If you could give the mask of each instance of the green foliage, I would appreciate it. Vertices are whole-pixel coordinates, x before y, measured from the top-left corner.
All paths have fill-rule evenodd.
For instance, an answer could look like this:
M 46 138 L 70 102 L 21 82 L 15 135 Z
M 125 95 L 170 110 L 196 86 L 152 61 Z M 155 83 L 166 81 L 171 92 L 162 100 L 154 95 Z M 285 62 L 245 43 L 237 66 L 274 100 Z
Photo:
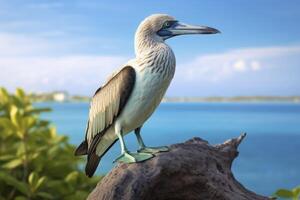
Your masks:
M 273 196 L 276 197 L 282 198 L 284 199 L 299 200 L 300 198 L 300 186 L 299 186 L 297 187 L 296 187 L 291 190 L 285 189 L 281 189 L 277 190 Z
M 69 144 L 67 136 L 58 135 L 53 127 L 49 126 L 49 122 L 39 118 L 39 113 L 50 111 L 50 109 L 41 108 L 34 108 L 29 97 L 21 89 L 17 89 L 15 94 L 10 94 L 4 89 L 0 87 L 0 200 L 4 199 L 8 200 L 43 199 L 64 199 L 68 200 L 85 199 L 90 191 L 100 179 L 100 177 L 88 178 L 81 172 L 80 168 L 83 164 L 81 159 L 74 156 L 74 146 Z

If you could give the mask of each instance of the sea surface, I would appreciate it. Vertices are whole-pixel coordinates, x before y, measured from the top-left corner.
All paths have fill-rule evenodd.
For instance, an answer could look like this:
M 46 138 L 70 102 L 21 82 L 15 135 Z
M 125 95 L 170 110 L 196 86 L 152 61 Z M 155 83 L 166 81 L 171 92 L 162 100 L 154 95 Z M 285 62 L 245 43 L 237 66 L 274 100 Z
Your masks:
M 279 188 L 290 188 L 300 185 L 300 104 L 292 103 L 162 103 L 152 116 L 145 124 L 141 133 L 147 145 L 152 146 L 166 145 L 183 142 L 193 137 L 200 137 L 208 141 L 212 144 L 221 143 L 229 138 L 236 137 L 245 132 L 248 134 L 239 148 L 240 153 L 238 158 L 233 162 L 233 171 L 237 180 L 238 180 L 246 187 L 260 194 L 270 195 Z M 78 145 L 84 138 L 86 124 L 87 120 L 89 103 L 38 103 L 39 107 L 49 107 L 53 109 L 52 113 L 43 114 L 43 118 L 51 120 L 60 134 L 64 134 L 69 136 L 71 143 Z M 113 166 L 112 162 L 119 155 L 120 151 L 119 143 L 116 143 L 113 147 L 104 157 L 99 165 L 97 173 L 102 174 L 107 173 Z M 130 134 L 125 137 L 128 146 L 130 150 L 136 150 L 137 144 L 134 134 Z

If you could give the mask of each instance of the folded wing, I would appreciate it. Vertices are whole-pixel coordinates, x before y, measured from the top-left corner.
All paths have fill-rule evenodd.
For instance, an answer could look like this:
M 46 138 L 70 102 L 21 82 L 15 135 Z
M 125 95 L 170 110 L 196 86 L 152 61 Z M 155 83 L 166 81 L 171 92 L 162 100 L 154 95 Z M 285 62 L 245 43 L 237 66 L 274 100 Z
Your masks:
M 85 141 L 83 141 L 75 151 L 75 155 L 81 155 L 88 154 L 88 162 L 86 167 L 92 167 L 89 171 L 93 171 L 95 167 L 97 167 L 98 163 L 100 160 L 99 156 L 95 155 L 95 151 L 97 146 L 106 130 L 111 126 L 122 111 L 128 100 L 131 94 L 134 87 L 136 75 L 134 68 L 127 66 L 123 68 L 115 75 L 103 86 L 98 89 L 93 97 L 90 105 L 89 118 L 87 126 Z M 99 159 L 99 161 L 95 163 L 95 159 Z M 93 166 L 88 166 L 91 162 Z
M 87 135 L 86 139 L 88 144 L 92 144 L 93 139 L 97 134 L 102 132 L 110 126 L 114 121 L 116 117 L 120 114 L 126 103 L 129 98 L 134 86 L 135 80 L 135 69 L 129 66 L 126 66 L 118 73 L 109 80 L 104 86 L 97 90 L 97 91 L 92 99 L 90 107 L 88 127 L 87 131 Z M 89 145 L 91 149 L 92 146 Z

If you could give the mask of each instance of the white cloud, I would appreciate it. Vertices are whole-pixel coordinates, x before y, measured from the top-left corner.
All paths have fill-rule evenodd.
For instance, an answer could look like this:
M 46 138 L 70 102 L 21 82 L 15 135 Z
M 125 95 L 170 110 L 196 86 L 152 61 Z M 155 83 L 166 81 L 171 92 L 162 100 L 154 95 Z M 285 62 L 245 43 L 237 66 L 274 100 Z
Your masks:
M 34 91 L 65 89 L 71 91 L 72 93 L 96 90 L 109 74 L 115 69 L 125 62 L 126 58 L 119 56 L 100 56 L 78 55 L 70 55 L 72 56 L 52 57 L 29 57 L 7 58 L 1 58 L 0 63 L 0 85 L 13 87 L 23 87 L 29 90 Z
M 259 62 L 257 61 L 252 61 L 250 64 L 252 70 L 255 71 L 259 71 L 261 68 L 261 66 Z
M 25 35 L 21 35 L 4 33 L 0 33 L 0 56 L 3 57 L 11 56 L 28 55 L 34 54 L 42 52 L 48 51 L 51 45 L 49 42 L 44 39 L 38 38 L 34 38 L 26 37 Z
M 238 71 L 242 72 L 247 70 L 246 64 L 244 60 L 238 60 L 233 64 L 233 68 L 237 71 Z
M 71 50 L 73 46 L 66 43 L 50 43 L 47 39 L 27 37 L 22 35 L 6 34 L 0 33 L 0 86 L 7 87 L 12 90 L 16 87 L 22 87 L 31 91 L 48 91 L 60 89 L 66 89 L 73 93 L 90 93 L 99 87 L 110 73 L 128 60 L 128 58 L 124 56 L 99 55 L 77 54 L 61 54 L 61 56 L 54 56 L 59 54 L 58 52 L 64 52 L 63 48 Z
M 275 47 L 268 47 L 248 48 L 231 50 L 226 52 L 216 54 L 212 54 L 200 55 L 193 59 L 189 62 L 184 63 L 180 63 L 177 69 L 180 73 L 181 79 L 192 82 L 199 80 L 206 81 L 210 81 L 214 82 L 223 80 L 229 78 L 233 76 L 237 73 L 243 72 L 252 73 L 262 70 L 267 67 L 274 67 L 279 65 L 274 60 L 280 60 L 289 56 L 299 57 L 300 53 L 300 46 L 279 46 Z

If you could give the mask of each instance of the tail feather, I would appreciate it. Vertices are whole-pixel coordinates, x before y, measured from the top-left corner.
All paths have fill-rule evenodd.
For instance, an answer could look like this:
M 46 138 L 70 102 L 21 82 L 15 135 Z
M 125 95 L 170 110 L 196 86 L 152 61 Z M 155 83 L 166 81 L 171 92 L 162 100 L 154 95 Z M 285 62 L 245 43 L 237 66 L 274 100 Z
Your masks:
M 84 140 L 77 148 L 75 151 L 75 156 L 86 155 L 87 155 L 88 151 L 88 144 L 86 140 Z
M 97 152 L 97 148 L 103 136 L 107 130 L 106 128 L 104 131 L 100 132 L 94 136 L 90 144 L 88 146 L 87 142 L 85 145 L 84 141 L 78 148 L 78 154 L 80 155 L 84 155 L 80 153 L 88 154 L 87 155 L 87 161 L 85 169 L 85 172 L 88 177 L 92 177 L 96 170 L 102 157 L 113 145 L 117 140 L 118 139 L 104 140 L 102 144 L 101 142 L 101 147 L 102 147 L 100 151 L 98 150 Z M 82 145 L 82 149 L 81 147 Z
M 92 177 L 96 170 L 98 166 L 101 159 L 99 156 L 97 156 L 95 152 L 88 154 L 87 163 L 85 168 L 85 172 L 88 177 Z

